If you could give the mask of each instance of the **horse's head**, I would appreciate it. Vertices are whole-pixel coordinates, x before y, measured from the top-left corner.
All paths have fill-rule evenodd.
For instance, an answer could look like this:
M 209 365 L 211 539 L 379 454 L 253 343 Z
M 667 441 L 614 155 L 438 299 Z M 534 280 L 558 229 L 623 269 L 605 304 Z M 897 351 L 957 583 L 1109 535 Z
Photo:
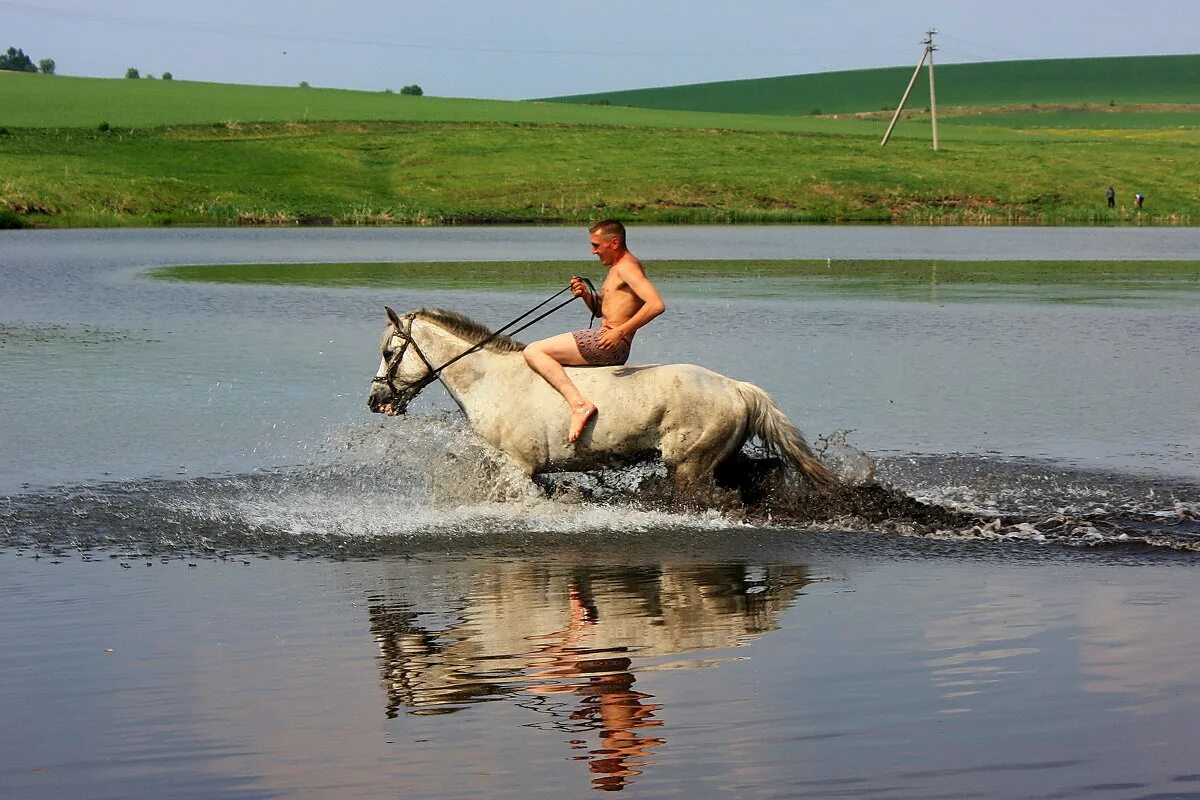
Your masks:
M 379 367 L 374 377 L 367 403 L 372 412 L 393 415 L 405 413 L 409 403 L 423 388 L 434 380 L 433 369 L 412 337 L 412 327 L 417 314 L 410 313 L 400 317 L 391 307 L 385 307 L 390 322 L 380 341 L 381 359 Z

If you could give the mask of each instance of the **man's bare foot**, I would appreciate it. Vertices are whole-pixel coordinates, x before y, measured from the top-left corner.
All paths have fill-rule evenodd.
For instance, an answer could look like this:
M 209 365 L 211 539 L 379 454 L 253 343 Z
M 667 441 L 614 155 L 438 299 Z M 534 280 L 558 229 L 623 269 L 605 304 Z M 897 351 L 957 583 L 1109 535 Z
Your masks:
M 574 442 L 579 439 L 589 419 L 596 413 L 597 409 L 595 405 L 589 401 L 585 400 L 572 408 L 571 423 L 571 429 L 569 435 L 569 441 Z

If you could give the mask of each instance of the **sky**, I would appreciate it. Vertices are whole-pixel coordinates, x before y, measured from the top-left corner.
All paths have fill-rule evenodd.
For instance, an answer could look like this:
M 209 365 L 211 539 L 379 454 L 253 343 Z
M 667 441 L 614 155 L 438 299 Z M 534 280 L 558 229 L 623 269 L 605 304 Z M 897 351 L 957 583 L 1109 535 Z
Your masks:
M 518 0 L 303 2 L 295 0 L 124 0 L 116 4 L 83 0 L 0 0 L 0 49 L 19 47 L 34 60 L 54 58 L 58 74 L 120 78 L 131 65 L 145 75 L 170 71 L 176 79 L 293 86 L 305 81 L 314 86 L 380 91 L 417 83 L 430 96 L 517 99 L 713 81 L 916 64 L 925 30 L 936 27 L 937 63 L 1046 58 L 1187 53 L 1200 52 L 1200 0 L 1007 0 L 1003 2 L 968 0 L 729 0 L 654 0 L 597 2 Z

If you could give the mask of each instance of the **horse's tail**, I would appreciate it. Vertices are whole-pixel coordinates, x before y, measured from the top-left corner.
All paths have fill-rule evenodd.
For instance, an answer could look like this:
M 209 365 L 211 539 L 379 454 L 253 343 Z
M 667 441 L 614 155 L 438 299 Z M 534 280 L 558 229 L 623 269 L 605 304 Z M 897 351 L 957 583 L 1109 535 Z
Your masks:
M 746 404 L 748 415 L 747 438 L 756 437 L 760 439 L 768 452 L 777 454 L 801 473 L 811 482 L 820 486 L 831 487 L 838 483 L 838 479 L 814 454 L 800 431 L 788 418 L 765 391 L 751 383 L 737 382 L 737 389 Z

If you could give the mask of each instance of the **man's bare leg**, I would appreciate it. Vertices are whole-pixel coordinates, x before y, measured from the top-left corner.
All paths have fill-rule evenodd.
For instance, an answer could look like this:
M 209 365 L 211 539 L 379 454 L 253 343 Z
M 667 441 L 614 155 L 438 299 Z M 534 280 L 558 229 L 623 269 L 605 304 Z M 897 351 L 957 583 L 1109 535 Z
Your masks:
M 564 371 L 564 366 L 587 366 L 586 362 L 580 353 L 572 335 L 567 333 L 532 343 L 525 348 L 524 355 L 528 365 L 564 397 L 571 410 L 571 422 L 568 440 L 572 442 L 578 440 L 589 419 L 597 412 L 596 406 L 583 396 Z

